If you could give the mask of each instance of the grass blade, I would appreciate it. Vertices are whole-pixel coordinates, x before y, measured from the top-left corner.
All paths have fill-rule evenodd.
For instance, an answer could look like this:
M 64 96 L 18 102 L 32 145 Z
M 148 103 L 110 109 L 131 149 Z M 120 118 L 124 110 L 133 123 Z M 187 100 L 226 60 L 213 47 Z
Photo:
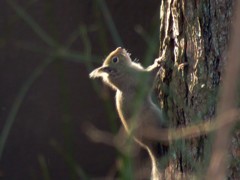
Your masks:
M 48 65 L 52 62 L 53 62 L 54 58 L 50 57 L 48 57 L 34 70 L 32 74 L 26 81 L 21 88 L 10 110 L 10 112 L 7 118 L 4 126 L 2 132 L 1 130 L 0 143 L 0 159 L 1 159 L 6 142 L 7 139 L 9 135 L 9 133 L 14 122 L 15 118 L 24 99 L 29 89 L 37 78 L 39 77 Z
M 53 47 L 57 46 L 57 43 L 41 28 L 27 12 L 25 12 L 23 8 L 18 5 L 13 1 L 9 0 L 7 0 L 7 3 L 12 7 L 19 17 L 21 17 L 33 30 L 42 40 L 50 46 Z
M 123 46 L 123 44 L 119 34 L 113 20 L 109 10 L 107 6 L 105 1 L 103 0 L 97 0 L 97 2 L 99 5 L 104 17 L 110 32 L 113 38 L 114 42 L 116 46 Z

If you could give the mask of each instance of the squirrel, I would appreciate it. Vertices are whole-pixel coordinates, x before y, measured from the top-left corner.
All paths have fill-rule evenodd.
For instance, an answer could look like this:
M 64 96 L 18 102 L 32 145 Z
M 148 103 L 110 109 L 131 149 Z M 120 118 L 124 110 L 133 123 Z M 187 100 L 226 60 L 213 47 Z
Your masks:
M 156 157 L 157 153 L 155 151 L 151 141 L 143 138 L 142 134 L 142 130 L 147 126 L 161 127 L 165 127 L 164 122 L 164 118 L 162 112 L 152 100 L 151 95 L 156 75 L 160 68 L 161 64 L 160 59 L 156 59 L 154 63 L 146 68 L 145 68 L 136 62 L 132 61 L 130 55 L 124 48 L 118 47 L 108 55 L 104 61 L 102 66 L 97 68 L 91 72 L 89 76 L 93 79 L 98 78 L 102 78 L 103 82 L 109 86 L 116 91 L 116 105 L 117 111 L 125 130 L 128 134 L 132 134 L 135 141 L 148 152 L 151 160 L 152 168 L 151 173 L 152 179 L 156 180 L 160 179 L 160 174 L 158 170 Z

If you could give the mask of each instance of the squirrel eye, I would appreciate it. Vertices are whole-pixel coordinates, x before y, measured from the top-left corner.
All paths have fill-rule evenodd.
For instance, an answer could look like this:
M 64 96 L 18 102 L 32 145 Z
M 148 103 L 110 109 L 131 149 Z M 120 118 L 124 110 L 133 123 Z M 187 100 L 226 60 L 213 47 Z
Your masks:
M 112 60 L 113 63 L 117 63 L 119 59 L 117 58 L 119 57 L 113 57 Z

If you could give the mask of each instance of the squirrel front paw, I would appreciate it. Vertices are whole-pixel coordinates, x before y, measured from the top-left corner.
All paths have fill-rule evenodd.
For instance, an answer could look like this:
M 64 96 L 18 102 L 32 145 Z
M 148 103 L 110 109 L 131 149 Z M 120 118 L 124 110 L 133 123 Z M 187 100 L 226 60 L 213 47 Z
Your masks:
M 147 68 L 146 69 L 147 71 L 152 72 L 157 72 L 159 69 L 160 68 L 162 67 L 163 63 L 165 64 L 162 60 L 161 58 L 156 58 L 158 59 L 155 59 L 154 63 Z
M 159 57 L 155 59 L 154 64 L 158 67 L 163 67 L 165 65 L 165 61 L 163 61 L 162 57 Z

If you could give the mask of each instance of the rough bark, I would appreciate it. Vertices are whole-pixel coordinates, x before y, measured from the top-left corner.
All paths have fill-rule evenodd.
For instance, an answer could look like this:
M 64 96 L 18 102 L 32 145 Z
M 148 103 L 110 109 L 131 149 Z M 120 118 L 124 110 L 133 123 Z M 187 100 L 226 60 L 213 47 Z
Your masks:
M 226 53 L 229 37 L 231 18 L 233 11 L 234 0 L 202 0 L 204 1 L 194 0 L 190 1 L 184 0 L 162 0 L 160 12 L 160 47 L 159 54 L 166 63 L 159 76 L 158 89 L 160 103 L 167 116 L 172 127 L 185 126 L 194 123 L 201 122 L 213 118 L 215 114 L 219 85 L 221 85 L 221 78 L 223 71 L 224 64 L 226 63 Z M 174 143 L 170 148 L 171 154 L 170 161 L 174 170 L 184 173 L 198 171 L 206 171 L 207 166 L 203 166 L 199 170 L 199 164 L 204 165 L 208 164 L 208 159 L 210 148 L 209 136 L 203 136 L 198 138 L 190 140 L 181 140 Z M 229 169 L 228 177 L 239 177 L 239 171 L 234 167 Z

